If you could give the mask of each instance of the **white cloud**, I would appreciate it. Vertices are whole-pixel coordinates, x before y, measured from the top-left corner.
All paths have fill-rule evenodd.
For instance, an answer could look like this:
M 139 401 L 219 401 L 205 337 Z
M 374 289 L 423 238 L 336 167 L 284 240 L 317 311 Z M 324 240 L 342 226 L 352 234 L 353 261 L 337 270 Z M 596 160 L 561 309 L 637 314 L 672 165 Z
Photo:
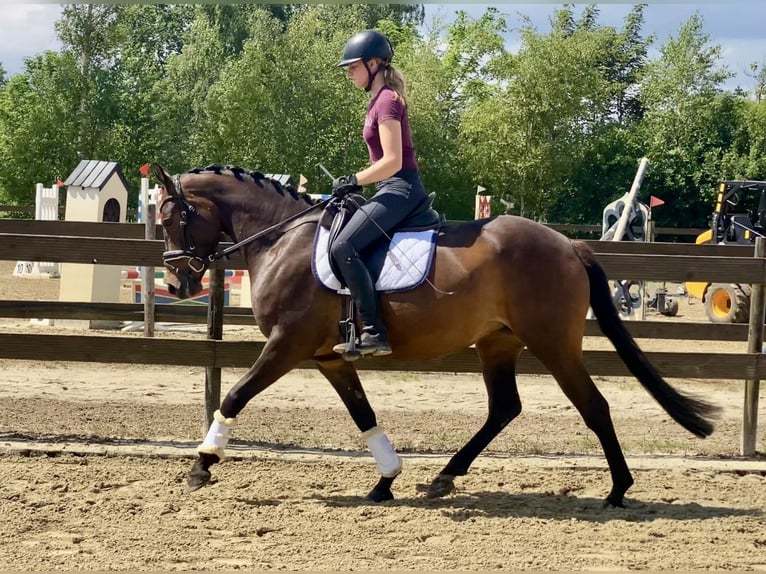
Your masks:
M 47 50 L 60 50 L 60 44 L 55 34 L 54 23 L 59 18 L 62 7 L 56 4 L 36 4 L 9 2 L 5 1 L 0 4 L 0 63 L 9 75 L 23 71 L 23 58 L 34 56 Z

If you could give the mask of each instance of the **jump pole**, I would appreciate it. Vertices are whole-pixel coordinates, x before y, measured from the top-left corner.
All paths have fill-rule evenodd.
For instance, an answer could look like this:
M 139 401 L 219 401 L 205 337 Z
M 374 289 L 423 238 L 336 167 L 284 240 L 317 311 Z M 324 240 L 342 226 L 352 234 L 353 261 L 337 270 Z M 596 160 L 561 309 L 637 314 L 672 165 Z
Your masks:
M 155 266 L 141 266 L 141 272 L 142 296 L 144 308 L 144 337 L 154 337 L 155 333 Z M 145 227 L 145 240 L 153 240 L 156 238 L 157 198 L 149 192 L 149 181 L 148 177 L 141 177 L 141 190 L 140 190 L 143 206 L 143 216 Z
M 630 191 L 623 196 L 624 200 L 624 207 L 617 222 L 610 227 L 602 236 L 599 240 L 606 241 L 622 241 L 630 219 L 631 208 L 634 204 L 644 176 L 649 164 L 649 158 L 643 157 L 640 161 L 639 167 L 634 178 Z M 589 307 L 587 315 L 587 319 L 595 319 L 593 312 Z M 641 310 L 641 319 L 644 320 L 644 306 L 642 301 Z M 644 298 L 643 287 L 640 291 L 640 297 Z M 614 230 L 613 236 L 609 234 Z
M 625 200 L 625 205 L 618 221 L 614 236 L 611 241 L 620 241 L 623 239 L 629 220 L 631 208 L 635 202 L 636 196 L 639 190 L 644 176 L 649 164 L 649 159 L 644 156 L 641 160 L 631 188 Z

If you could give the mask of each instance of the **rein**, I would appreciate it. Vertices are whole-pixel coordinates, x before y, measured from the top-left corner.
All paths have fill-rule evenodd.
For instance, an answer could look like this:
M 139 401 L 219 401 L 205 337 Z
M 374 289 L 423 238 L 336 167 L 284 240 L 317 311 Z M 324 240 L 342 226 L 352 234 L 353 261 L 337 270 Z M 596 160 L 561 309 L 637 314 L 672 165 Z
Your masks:
M 324 207 L 333 199 L 332 197 L 321 201 L 291 216 L 286 219 L 242 240 L 227 248 L 211 254 L 204 258 L 200 257 L 188 233 L 191 216 L 196 214 L 196 209 L 185 197 L 182 190 L 180 179 L 180 175 L 176 175 L 173 180 L 177 195 L 166 198 L 163 203 L 170 201 L 177 201 L 181 203 L 181 219 L 180 224 L 182 232 L 183 249 L 164 251 L 163 256 L 164 265 L 174 272 L 181 271 L 174 263 L 180 260 L 186 260 L 188 266 L 193 272 L 202 273 L 211 264 L 223 258 L 245 246 L 293 221 L 318 207 Z
M 279 229 L 286 224 L 291 222 L 318 207 L 323 207 L 329 203 L 332 198 L 329 198 L 313 205 L 302 211 L 289 217 L 288 218 L 238 242 L 227 248 L 212 254 L 207 257 L 207 262 L 212 263 L 225 257 L 231 253 L 252 242 L 274 231 Z

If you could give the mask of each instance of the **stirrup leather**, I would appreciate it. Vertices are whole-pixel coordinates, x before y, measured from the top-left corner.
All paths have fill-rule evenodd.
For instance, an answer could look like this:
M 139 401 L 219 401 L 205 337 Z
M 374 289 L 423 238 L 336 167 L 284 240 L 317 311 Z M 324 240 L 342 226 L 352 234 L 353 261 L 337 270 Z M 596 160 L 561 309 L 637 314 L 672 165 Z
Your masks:
M 346 316 L 339 321 L 340 338 L 344 341 L 333 346 L 333 351 L 341 355 L 343 359 L 350 362 L 358 359 L 362 356 L 356 348 L 357 344 L 355 317 L 355 309 L 353 301 L 347 288 L 337 290 L 341 297 L 341 314 Z M 346 304 L 346 312 L 343 311 L 344 301 Z

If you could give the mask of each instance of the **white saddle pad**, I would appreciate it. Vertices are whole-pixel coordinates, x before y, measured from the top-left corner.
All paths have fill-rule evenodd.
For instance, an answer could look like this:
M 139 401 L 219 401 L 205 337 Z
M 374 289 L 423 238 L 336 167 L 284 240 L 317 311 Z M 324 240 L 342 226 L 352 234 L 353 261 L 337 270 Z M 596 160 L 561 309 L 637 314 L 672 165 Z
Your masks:
M 393 236 L 386 255 L 384 264 L 376 284 L 376 290 L 386 292 L 401 291 L 414 288 L 423 282 L 429 270 L 435 250 L 437 231 L 434 229 L 414 232 L 396 232 Z M 328 250 L 329 230 L 319 225 L 314 242 L 314 253 L 312 259 L 312 269 L 315 276 L 324 287 L 337 291 L 342 286 L 331 270 Z

